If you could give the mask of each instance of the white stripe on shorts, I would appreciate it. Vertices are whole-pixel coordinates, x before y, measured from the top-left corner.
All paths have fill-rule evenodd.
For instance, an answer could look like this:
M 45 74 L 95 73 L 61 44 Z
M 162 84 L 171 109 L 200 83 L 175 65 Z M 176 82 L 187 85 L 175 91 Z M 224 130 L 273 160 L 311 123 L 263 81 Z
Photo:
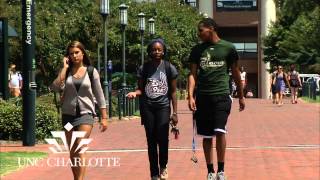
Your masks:
M 197 136 L 205 138 L 211 138 L 216 136 L 217 135 L 207 136 L 209 135 L 204 135 L 197 133 Z M 213 130 L 216 132 L 221 132 L 225 134 L 227 134 L 227 130 L 222 129 L 218 128 Z
M 226 135 L 227 131 L 223 129 L 217 128 L 218 129 L 214 129 L 214 131 L 219 132 L 225 133 Z
M 229 95 L 230 98 L 232 103 L 233 103 L 233 99 L 231 95 Z

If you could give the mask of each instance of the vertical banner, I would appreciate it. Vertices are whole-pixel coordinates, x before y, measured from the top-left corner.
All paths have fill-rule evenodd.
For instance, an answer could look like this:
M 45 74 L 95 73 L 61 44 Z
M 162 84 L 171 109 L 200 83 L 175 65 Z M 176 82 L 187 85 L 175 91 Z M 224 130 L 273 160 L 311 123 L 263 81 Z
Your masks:
M 0 20 L 2 28 L 1 27 L 2 30 L 0 34 L 0 74 L 1 72 L 0 79 L 0 92 L 2 93 L 2 97 L 4 100 L 8 100 L 9 99 L 8 82 L 8 62 L 9 54 L 8 45 L 9 47 L 8 40 L 8 19 L 6 18 L 0 18 Z
M 108 79 L 109 97 L 108 102 L 109 100 L 109 110 L 108 108 L 109 116 L 110 120 L 112 117 L 112 71 L 113 67 L 111 59 L 110 61 L 109 59 L 108 63 L 107 67 L 108 65 L 107 71 L 108 69 Z
M 34 17 L 34 0 L 22 0 L 22 36 L 23 58 L 23 89 L 22 93 L 23 99 L 23 133 L 22 137 L 24 146 L 35 146 L 35 102 L 36 94 L 35 71 L 36 67 L 35 56 L 35 31 L 34 26 L 35 28 Z

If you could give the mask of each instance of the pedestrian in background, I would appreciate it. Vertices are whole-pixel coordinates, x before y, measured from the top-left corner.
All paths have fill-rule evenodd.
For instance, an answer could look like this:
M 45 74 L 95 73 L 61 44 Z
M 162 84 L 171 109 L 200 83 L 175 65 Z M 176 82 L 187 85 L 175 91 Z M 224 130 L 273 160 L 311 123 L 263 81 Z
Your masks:
M 282 66 L 278 66 L 278 69 L 275 76 L 273 83 L 275 87 L 276 91 L 276 103 L 278 106 L 282 106 L 283 104 L 283 96 L 285 91 L 286 85 L 287 84 L 290 89 L 290 85 L 288 81 L 287 74 L 283 71 L 283 67 Z
M 246 95 L 248 90 L 247 87 L 247 82 L 248 84 L 247 79 L 247 74 L 244 70 L 244 68 L 245 67 L 241 66 L 240 71 L 241 83 L 243 87 L 244 94 Z
M 140 109 L 142 124 L 144 125 L 147 139 L 151 179 L 156 180 L 160 179 L 163 180 L 168 178 L 168 171 L 167 167 L 168 159 L 169 131 L 170 114 L 171 112 L 170 101 L 171 103 L 173 112 L 171 116 L 172 122 L 175 126 L 178 123 L 177 108 L 176 89 L 177 83 L 176 79 L 178 75 L 176 68 L 168 61 L 164 60 L 166 53 L 166 45 L 162 39 L 156 39 L 151 41 L 147 48 L 147 51 L 151 61 L 146 62 L 138 71 L 138 87 L 135 92 L 131 92 L 127 94 L 127 98 L 136 98 L 136 96 L 141 96 L 140 101 Z M 159 148 L 159 155 L 158 152 L 158 146 Z M 160 165 L 160 171 L 158 170 Z
M 22 76 L 20 72 L 16 70 L 16 65 L 11 63 L 9 71 L 9 77 L 8 75 L 9 81 L 9 88 L 11 96 L 16 97 L 20 96 L 21 95 L 21 91 L 23 83 L 22 80 Z
M 292 100 L 291 99 L 292 104 L 296 104 L 297 102 L 298 91 L 299 87 L 301 87 L 302 86 L 301 81 L 299 75 L 300 74 L 296 71 L 295 66 L 296 65 L 292 64 L 290 66 L 290 71 L 288 73 L 288 79 L 290 84 L 291 90 L 290 88 L 291 92 L 291 96 Z
M 277 68 L 278 70 L 277 66 L 273 66 L 273 67 L 272 71 L 273 70 L 270 76 L 270 91 L 272 95 L 272 101 L 274 105 L 276 102 L 276 87 L 274 83 L 273 84 L 275 77 L 276 79 L 277 70 L 278 72 Z

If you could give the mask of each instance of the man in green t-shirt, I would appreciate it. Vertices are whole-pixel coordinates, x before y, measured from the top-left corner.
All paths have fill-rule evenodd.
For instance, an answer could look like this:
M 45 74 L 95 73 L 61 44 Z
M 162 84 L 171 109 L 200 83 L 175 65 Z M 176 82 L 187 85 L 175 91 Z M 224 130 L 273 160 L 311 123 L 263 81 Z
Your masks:
M 226 143 L 226 139 L 225 137 L 227 120 L 231 109 L 232 99 L 230 95 L 229 76 L 229 69 L 231 69 L 233 79 L 235 80 L 237 87 L 239 99 L 240 111 L 244 110 L 245 107 L 243 91 L 241 84 L 240 72 L 238 64 L 238 55 L 236 50 L 232 43 L 226 41 L 219 38 L 217 34 L 217 25 L 213 19 L 209 18 L 205 18 L 198 24 L 198 35 L 202 42 L 202 43 L 192 48 L 189 59 L 190 63 L 189 88 L 189 106 L 190 110 L 194 111 L 194 115 L 196 120 L 197 131 L 198 135 L 203 136 L 203 147 L 208 169 L 208 180 L 214 180 L 212 179 L 225 180 L 224 171 L 224 167 Z M 216 146 L 218 165 L 218 170 L 216 175 L 213 166 L 212 137 L 216 136 Z M 194 93 L 195 87 L 196 85 L 196 93 Z

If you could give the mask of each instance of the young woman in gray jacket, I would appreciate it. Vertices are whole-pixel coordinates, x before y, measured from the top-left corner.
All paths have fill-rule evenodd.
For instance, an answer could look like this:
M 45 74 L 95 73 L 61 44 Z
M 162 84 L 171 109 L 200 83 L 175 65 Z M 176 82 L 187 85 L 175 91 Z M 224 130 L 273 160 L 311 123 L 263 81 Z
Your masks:
M 84 138 L 89 138 L 94 122 L 93 116 L 95 113 L 95 108 L 94 97 L 100 109 L 101 118 L 100 127 L 102 133 L 107 129 L 107 117 L 106 104 L 102 89 L 101 87 L 99 73 L 90 65 L 90 61 L 83 44 L 77 41 L 73 41 L 68 46 L 66 50 L 66 55 L 63 59 L 63 66 L 58 76 L 54 81 L 51 87 L 52 87 L 54 91 L 58 91 L 64 93 L 61 99 L 62 103 L 62 120 L 63 126 L 69 123 L 74 127 L 69 131 L 65 130 L 68 146 L 70 147 L 72 135 L 72 131 L 85 131 L 86 133 Z M 83 147 L 76 151 L 77 148 L 82 138 L 77 138 L 70 150 L 70 158 L 73 163 L 72 169 L 73 175 L 75 180 L 83 180 L 86 166 L 81 163 L 85 161 L 84 154 L 80 152 Z M 93 71 L 91 77 L 88 70 L 92 67 Z M 80 160 L 80 164 L 75 162 Z

